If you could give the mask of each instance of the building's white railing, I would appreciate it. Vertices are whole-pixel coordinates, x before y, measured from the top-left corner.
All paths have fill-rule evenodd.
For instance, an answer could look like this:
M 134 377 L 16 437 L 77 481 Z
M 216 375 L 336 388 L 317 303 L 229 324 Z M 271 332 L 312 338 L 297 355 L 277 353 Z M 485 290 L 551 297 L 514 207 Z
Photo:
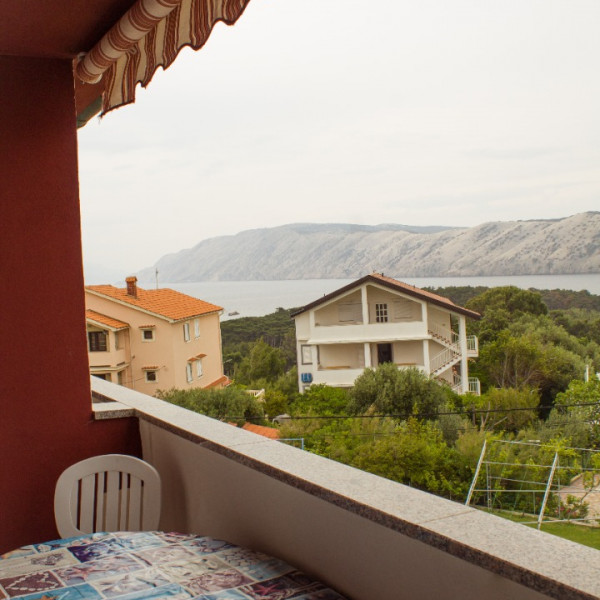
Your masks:
M 475 377 L 469 377 L 468 380 L 468 392 L 477 395 L 481 395 L 481 387 L 479 379 Z
M 452 330 L 448 328 L 435 323 L 430 323 L 428 326 L 428 333 L 435 339 L 441 342 L 445 345 L 454 347 L 458 350 L 459 337 L 457 333 Z
M 308 344 L 345 343 L 362 343 L 376 340 L 380 342 L 417 339 L 424 339 L 427 334 L 425 324 L 421 321 L 413 321 L 415 322 L 362 324 L 348 325 L 316 326 L 310 330 Z
M 435 375 L 452 366 L 460 361 L 460 354 L 450 348 L 446 348 L 430 359 L 430 366 L 431 374 Z
M 477 336 L 473 335 L 469 335 L 467 338 L 467 352 L 469 357 L 474 357 L 478 356 L 478 340 Z

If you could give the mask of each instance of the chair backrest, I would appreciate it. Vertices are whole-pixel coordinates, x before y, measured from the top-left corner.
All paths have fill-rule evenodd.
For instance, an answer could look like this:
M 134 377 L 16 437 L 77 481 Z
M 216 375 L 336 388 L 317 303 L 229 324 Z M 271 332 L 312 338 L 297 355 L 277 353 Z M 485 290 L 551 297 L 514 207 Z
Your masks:
M 60 476 L 56 485 L 54 502 L 56 525 L 61 537 L 65 538 L 100 531 L 137 531 L 157 529 L 160 515 L 161 491 L 160 476 L 153 466 L 133 456 L 111 454 L 89 458 L 79 462 L 66 469 Z

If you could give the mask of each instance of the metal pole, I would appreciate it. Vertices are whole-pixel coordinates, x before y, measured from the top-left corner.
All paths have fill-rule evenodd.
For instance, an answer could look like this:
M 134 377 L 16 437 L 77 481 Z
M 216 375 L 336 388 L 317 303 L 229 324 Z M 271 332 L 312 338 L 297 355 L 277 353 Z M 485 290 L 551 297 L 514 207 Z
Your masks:
M 546 505 L 549 495 L 552 482 L 558 461 L 558 452 L 556 452 L 552 466 L 550 472 L 543 500 L 538 518 L 538 523 L 537 527 L 539 531 L 540 530 Z
M 484 440 L 484 441 L 476 469 L 468 494 L 465 504 L 467 506 L 469 505 L 474 491 L 484 457 L 486 449 L 487 441 L 488 440 Z

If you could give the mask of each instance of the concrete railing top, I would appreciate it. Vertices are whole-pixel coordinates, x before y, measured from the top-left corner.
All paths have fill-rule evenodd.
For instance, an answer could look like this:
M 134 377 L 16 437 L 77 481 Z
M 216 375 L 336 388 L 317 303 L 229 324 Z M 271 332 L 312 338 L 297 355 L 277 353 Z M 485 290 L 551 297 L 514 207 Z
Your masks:
M 600 579 L 598 575 L 600 552 L 595 550 L 394 482 L 324 458 L 256 435 L 123 387 L 92 377 L 93 400 L 106 403 L 95 408 L 96 418 L 117 418 L 121 416 L 135 416 L 196 443 L 229 459 L 251 468 L 333 505 L 413 539 L 521 585 L 544 596 L 563 600 L 600 598 Z

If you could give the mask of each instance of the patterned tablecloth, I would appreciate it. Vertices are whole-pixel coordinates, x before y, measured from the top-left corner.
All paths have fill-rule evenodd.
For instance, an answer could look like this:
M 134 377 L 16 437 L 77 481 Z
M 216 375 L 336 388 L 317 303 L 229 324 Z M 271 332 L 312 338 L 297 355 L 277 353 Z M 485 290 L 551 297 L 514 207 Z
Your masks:
M 200 536 L 158 532 L 120 533 L 100 533 L 23 547 L 0 557 L 0 599 L 17 598 L 21 600 L 90 600 L 107 599 L 130 600 L 171 600 L 186 599 L 209 600 L 281 600 L 291 598 L 299 600 L 343 600 L 342 596 L 310 578 L 282 561 L 226 542 Z

